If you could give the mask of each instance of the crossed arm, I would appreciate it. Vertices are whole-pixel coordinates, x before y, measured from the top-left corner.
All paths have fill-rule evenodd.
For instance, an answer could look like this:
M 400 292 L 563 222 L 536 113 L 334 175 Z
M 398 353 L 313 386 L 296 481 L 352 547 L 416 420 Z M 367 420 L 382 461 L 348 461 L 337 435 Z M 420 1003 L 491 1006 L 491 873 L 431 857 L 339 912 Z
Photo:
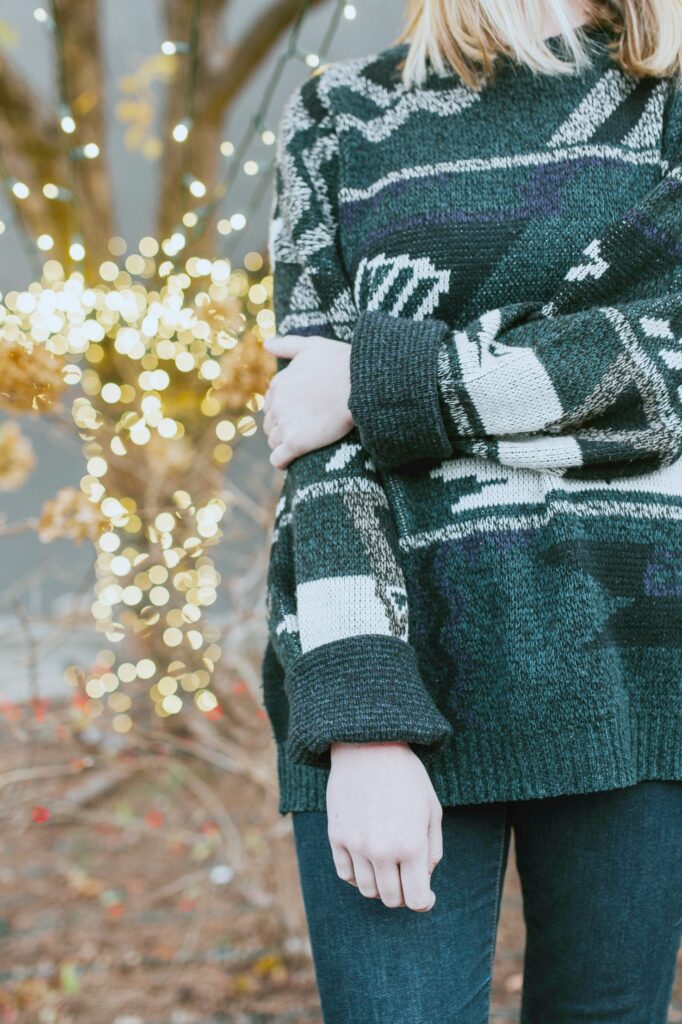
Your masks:
M 479 455 L 508 465 L 554 471 L 575 477 L 636 475 L 670 464 L 682 455 L 682 171 L 676 162 L 657 186 L 589 245 L 578 262 L 567 268 L 561 290 L 547 303 L 521 303 L 488 310 L 458 330 L 439 320 L 409 321 L 378 311 L 359 312 L 350 346 L 315 339 L 273 338 L 267 346 L 279 356 L 293 360 L 266 397 L 265 425 L 275 461 L 293 458 L 319 441 L 342 436 L 354 426 L 378 466 L 391 469 L 416 459 Z M 320 373 L 326 359 L 327 375 Z
M 562 286 L 549 302 L 513 304 L 485 311 L 456 330 L 441 320 L 409 321 L 378 311 L 356 310 L 340 345 L 318 329 L 313 337 L 274 337 L 267 345 L 288 367 L 276 377 L 266 399 L 265 429 L 273 449 L 271 460 L 282 467 L 315 447 L 342 437 L 352 428 L 379 468 L 394 468 L 416 459 L 476 455 L 514 466 L 550 470 L 577 478 L 641 474 L 675 461 L 682 452 L 682 86 L 673 79 L 664 118 L 661 150 L 663 174 L 659 183 L 611 224 L 566 269 Z
M 453 730 L 426 688 L 409 635 L 409 609 L 395 522 L 379 474 L 346 416 L 343 433 L 336 438 L 316 434 L 316 442 L 287 464 L 275 518 L 269 562 L 267 615 L 269 639 L 264 659 L 265 686 L 270 688 L 277 730 L 286 718 L 286 750 L 290 760 L 315 767 L 330 767 L 333 742 L 405 742 L 417 752 L 437 749 Z M 275 319 L 281 339 L 293 335 L 311 344 L 312 362 L 323 388 L 332 384 L 328 366 L 315 360 L 321 338 L 346 350 L 358 316 L 339 254 L 335 202 L 337 192 L 338 148 L 333 119 L 319 93 L 319 78 L 311 78 L 293 92 L 285 108 L 280 125 L 269 242 Z M 293 366 L 280 359 L 277 392 Z M 319 396 L 312 390 L 311 418 L 320 413 Z M 291 417 L 298 430 L 304 421 Z

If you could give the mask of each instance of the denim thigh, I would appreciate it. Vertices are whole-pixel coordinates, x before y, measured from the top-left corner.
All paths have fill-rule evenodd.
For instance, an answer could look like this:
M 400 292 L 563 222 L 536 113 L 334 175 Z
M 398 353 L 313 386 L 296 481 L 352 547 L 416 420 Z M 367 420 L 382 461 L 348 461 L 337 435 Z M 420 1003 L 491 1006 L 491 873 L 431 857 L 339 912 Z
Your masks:
M 527 937 L 521 1024 L 666 1024 L 682 927 L 682 782 L 646 781 L 630 787 L 601 792 L 525 801 L 508 806 L 514 833 L 516 859 L 522 885 Z
M 318 987 L 325 1024 L 487 1024 L 493 959 L 501 895 L 509 845 L 509 830 L 505 803 L 443 808 L 443 857 L 431 875 L 436 902 L 431 911 L 420 913 L 405 907 L 388 908 L 378 899 L 367 898 L 337 875 L 327 834 L 328 823 L 325 811 L 292 812 L 297 857 Z

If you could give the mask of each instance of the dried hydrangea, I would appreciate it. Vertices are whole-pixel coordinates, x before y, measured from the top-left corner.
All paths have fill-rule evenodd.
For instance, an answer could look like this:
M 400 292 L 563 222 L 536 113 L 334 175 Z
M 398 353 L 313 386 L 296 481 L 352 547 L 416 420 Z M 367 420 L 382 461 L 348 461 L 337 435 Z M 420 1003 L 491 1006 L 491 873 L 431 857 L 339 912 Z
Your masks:
M 98 505 L 91 502 L 83 492 L 75 488 L 66 486 L 60 489 L 54 497 L 44 503 L 38 526 L 38 535 L 40 540 L 45 543 L 58 539 L 70 539 L 78 543 L 85 539 L 95 541 L 108 526 L 108 522 L 102 514 Z
M 44 412 L 54 406 L 67 386 L 63 376 L 65 361 L 62 357 L 50 352 L 42 345 L 34 345 L 32 349 L 20 342 L 3 336 L 0 340 L 0 408 L 12 413 L 31 412 Z
M 15 422 L 10 420 L 0 425 L 0 490 L 7 491 L 15 490 L 21 487 L 35 466 L 35 457 L 31 443 Z

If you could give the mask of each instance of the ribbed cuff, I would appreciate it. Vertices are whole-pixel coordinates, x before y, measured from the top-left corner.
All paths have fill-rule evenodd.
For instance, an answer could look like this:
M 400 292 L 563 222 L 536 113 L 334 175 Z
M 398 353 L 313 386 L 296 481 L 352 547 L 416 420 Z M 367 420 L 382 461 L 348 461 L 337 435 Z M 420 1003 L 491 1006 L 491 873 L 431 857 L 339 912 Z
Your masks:
M 290 710 L 286 748 L 287 756 L 294 762 L 321 768 L 331 767 L 330 746 L 332 742 L 371 742 L 408 741 L 417 753 L 426 754 L 437 750 L 452 732 L 452 725 L 443 717 L 423 683 L 414 650 L 408 643 L 395 637 L 373 634 L 353 636 L 325 644 L 300 655 L 287 669 L 284 682 Z
M 493 731 L 474 727 L 460 730 L 446 741 L 425 765 L 440 803 L 444 806 L 534 799 L 628 787 L 645 780 L 667 780 L 682 783 L 682 717 L 659 709 L 638 710 L 631 707 L 614 707 L 607 716 L 596 721 L 574 722 L 563 728 Z M 325 811 L 328 775 L 289 761 L 282 743 L 276 746 L 280 796 L 279 811 Z
M 381 467 L 397 466 L 419 458 L 447 459 L 453 450 L 447 434 L 439 399 L 437 366 L 440 343 L 449 329 L 445 322 L 437 320 L 414 321 L 395 317 L 380 311 L 363 310 L 358 315 L 351 344 L 350 367 L 351 387 L 349 406 L 363 445 Z

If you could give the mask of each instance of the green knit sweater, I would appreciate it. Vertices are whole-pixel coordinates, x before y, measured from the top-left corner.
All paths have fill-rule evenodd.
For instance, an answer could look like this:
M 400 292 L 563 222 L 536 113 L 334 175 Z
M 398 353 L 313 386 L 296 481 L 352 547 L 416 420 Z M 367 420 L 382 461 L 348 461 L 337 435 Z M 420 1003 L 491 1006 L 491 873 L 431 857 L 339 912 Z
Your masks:
M 682 779 L 682 93 L 673 78 L 633 77 L 621 71 L 610 56 L 606 32 L 586 30 L 593 63 L 575 75 L 547 76 L 504 56 L 480 93 L 431 68 L 423 85 L 406 90 L 398 69 L 408 44 L 328 65 L 289 95 L 280 123 L 269 243 L 277 333 L 334 338 L 351 343 L 351 408 L 356 426 L 343 440 L 294 460 L 285 472 L 272 535 L 267 602 L 269 641 L 263 657 L 263 693 L 277 748 L 281 811 L 324 809 L 332 741 L 406 740 L 423 761 L 443 805 L 538 797 L 626 786 L 647 778 Z M 548 41 L 561 54 L 559 36 Z

